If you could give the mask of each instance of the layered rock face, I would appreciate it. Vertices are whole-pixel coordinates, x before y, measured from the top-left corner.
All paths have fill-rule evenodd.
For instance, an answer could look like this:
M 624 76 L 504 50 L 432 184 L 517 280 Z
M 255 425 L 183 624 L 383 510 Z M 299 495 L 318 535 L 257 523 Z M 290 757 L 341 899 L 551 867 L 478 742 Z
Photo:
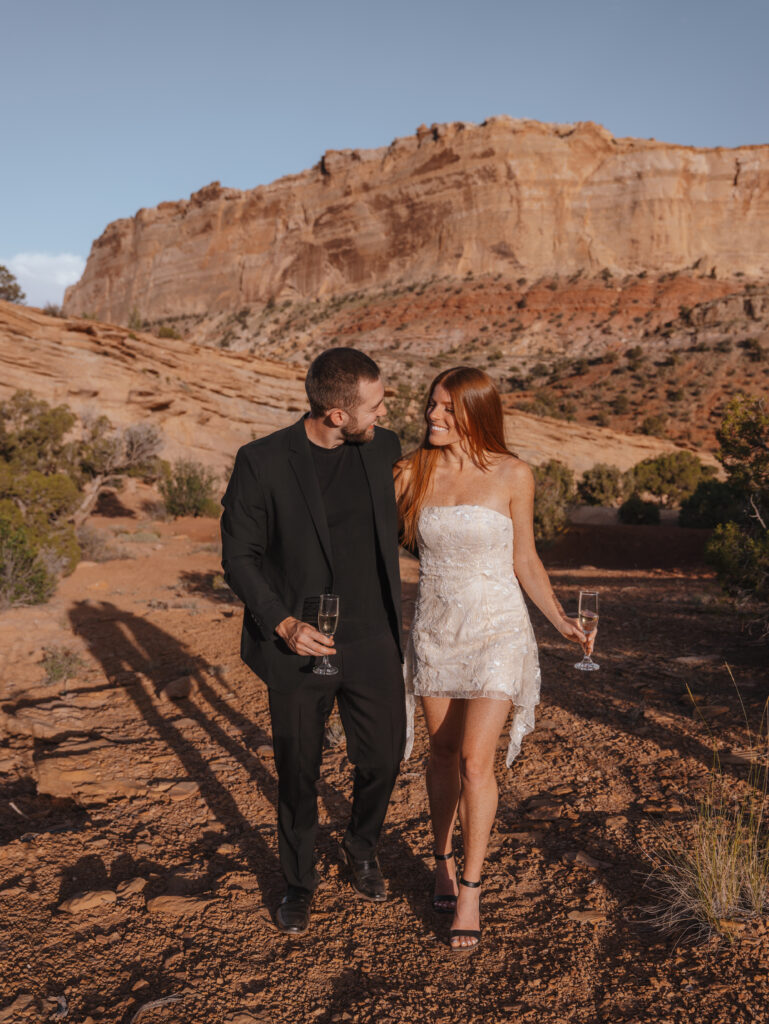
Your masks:
M 769 146 L 703 150 L 646 140 L 618 139 L 591 122 L 560 126 L 497 116 L 479 126 L 459 123 L 424 128 L 381 149 L 329 151 L 313 169 L 246 192 L 210 185 L 184 201 L 165 203 L 109 225 L 93 246 L 82 280 L 68 290 L 63 307 L 68 314 L 90 314 L 109 321 L 128 322 L 132 315 L 149 320 L 185 315 L 205 316 L 275 299 L 314 298 L 385 283 L 424 281 L 436 276 L 498 273 L 510 278 L 587 272 L 660 273 L 698 264 L 721 275 L 769 275 Z

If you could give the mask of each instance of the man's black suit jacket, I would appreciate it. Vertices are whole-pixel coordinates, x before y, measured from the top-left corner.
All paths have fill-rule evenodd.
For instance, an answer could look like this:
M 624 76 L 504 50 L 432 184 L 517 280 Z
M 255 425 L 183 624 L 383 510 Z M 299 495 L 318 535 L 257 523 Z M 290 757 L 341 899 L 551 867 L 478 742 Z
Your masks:
M 324 592 L 333 592 L 334 574 L 331 548 L 324 506 L 312 459 L 303 419 L 288 427 L 243 446 L 237 453 L 234 469 L 222 502 L 224 510 L 221 522 L 224 576 L 229 585 L 245 604 L 240 656 L 272 688 L 286 690 L 298 684 L 311 669 L 314 659 L 293 654 L 273 630 L 288 616 L 303 619 L 309 602 Z M 402 656 L 400 583 L 398 555 L 398 527 L 392 468 L 402 452 L 395 433 L 376 427 L 373 441 L 360 445 L 362 460 L 370 488 L 377 537 L 386 570 L 393 632 Z

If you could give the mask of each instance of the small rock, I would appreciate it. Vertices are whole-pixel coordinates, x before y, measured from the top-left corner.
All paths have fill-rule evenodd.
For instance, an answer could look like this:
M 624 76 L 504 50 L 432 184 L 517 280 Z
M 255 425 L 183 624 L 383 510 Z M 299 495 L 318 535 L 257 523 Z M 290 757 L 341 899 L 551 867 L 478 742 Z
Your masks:
M 605 823 L 608 828 L 620 828 L 628 824 L 628 819 L 623 815 L 615 815 L 606 818 Z
M 526 816 L 530 819 L 540 821 L 550 821 L 559 819 L 563 810 L 557 806 L 550 805 L 546 806 L 536 807 L 526 811 Z
M 262 744 L 256 748 L 256 754 L 261 757 L 274 758 L 274 752 L 272 744 Z
M 113 890 L 100 890 L 98 891 L 91 891 L 70 898 L 62 902 L 59 907 L 59 911 L 71 914 L 79 914 L 97 910 L 114 904 L 118 898 Z
M 196 795 L 199 791 L 199 784 L 194 781 L 179 782 L 168 791 L 168 795 L 172 801 L 177 802 L 185 800 Z
M 161 688 L 160 695 L 169 699 L 176 700 L 188 698 L 197 689 L 194 681 L 190 675 L 184 675 L 176 678 L 168 682 Z
M 590 868 L 609 867 L 607 863 L 597 860 L 584 851 L 567 852 L 563 858 L 566 862 L 581 865 Z
M 596 924 L 605 922 L 607 918 L 605 913 L 594 910 L 586 911 L 573 911 L 568 914 L 568 919 L 580 923 L 587 923 Z
M 168 895 L 151 898 L 147 903 L 147 910 L 151 913 L 158 913 L 177 918 L 190 916 L 207 908 L 214 901 L 195 897 L 187 897 Z
M 123 897 L 142 892 L 147 884 L 147 880 L 141 877 L 136 877 L 131 879 L 120 882 L 117 887 L 117 895 Z
M 44 1004 L 48 1012 L 48 1020 L 63 1020 L 68 1016 L 69 1010 L 67 999 L 63 994 L 59 996 L 51 997 L 44 1000 Z
M 265 1018 L 259 1018 L 254 1016 L 250 1013 L 245 1011 L 239 1011 L 225 1019 L 225 1024 L 259 1024 Z

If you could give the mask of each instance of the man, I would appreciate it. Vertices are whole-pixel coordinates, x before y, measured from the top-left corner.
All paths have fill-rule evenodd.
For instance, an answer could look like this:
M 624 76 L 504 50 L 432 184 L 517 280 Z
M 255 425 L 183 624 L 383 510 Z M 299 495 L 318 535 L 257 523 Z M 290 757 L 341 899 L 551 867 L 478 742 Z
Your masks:
M 355 892 L 375 902 L 387 899 L 375 847 L 404 750 L 405 726 L 397 524 L 392 465 L 401 456 L 397 435 L 375 425 L 385 412 L 384 389 L 378 367 L 367 355 L 352 348 L 335 348 L 322 352 L 310 366 L 305 383 L 311 413 L 291 426 L 241 447 L 223 502 L 222 531 L 224 576 L 245 607 L 240 656 L 268 686 L 279 794 L 278 821 L 279 855 L 288 890 L 275 916 L 278 928 L 289 935 L 304 932 L 309 925 L 312 895 L 318 882 L 313 853 L 317 822 L 317 785 L 326 720 L 336 699 L 354 772 L 353 807 L 343 846 Z M 335 637 L 327 637 L 316 628 L 319 596 L 327 591 L 340 595 L 340 620 Z M 314 675 L 312 666 L 322 654 L 333 655 L 336 675 Z

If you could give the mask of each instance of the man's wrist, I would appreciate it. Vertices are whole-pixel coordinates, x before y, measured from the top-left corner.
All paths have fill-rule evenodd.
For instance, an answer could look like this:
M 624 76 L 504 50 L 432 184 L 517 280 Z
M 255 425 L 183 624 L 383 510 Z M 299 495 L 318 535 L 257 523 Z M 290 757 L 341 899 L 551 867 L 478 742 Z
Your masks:
M 288 640 L 292 626 L 298 621 L 294 616 L 289 616 L 281 621 L 275 628 L 275 632 L 282 640 Z

